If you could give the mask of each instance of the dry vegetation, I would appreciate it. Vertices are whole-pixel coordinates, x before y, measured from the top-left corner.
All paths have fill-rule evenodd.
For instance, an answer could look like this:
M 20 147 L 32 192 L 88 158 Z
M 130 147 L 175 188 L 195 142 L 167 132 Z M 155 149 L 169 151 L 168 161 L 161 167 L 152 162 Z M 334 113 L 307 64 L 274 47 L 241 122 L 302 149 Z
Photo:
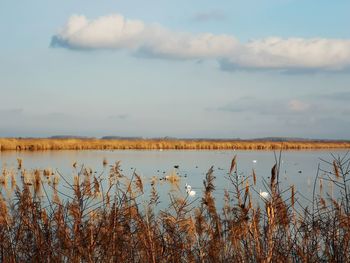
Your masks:
M 160 140 L 155 139 L 123 140 L 88 139 L 32 139 L 10 138 L 0 138 L 0 151 L 11 150 L 28 150 L 32 151 L 51 150 L 89 150 L 136 149 L 194 149 L 198 150 L 207 149 L 211 150 L 222 149 L 253 150 L 272 150 L 284 148 L 284 150 L 293 149 L 297 150 L 300 149 L 343 149 L 350 148 L 350 141 L 288 141 L 284 142 L 264 141 L 223 140 L 186 140 L 168 139 Z
M 0 262 L 202 262 L 350 262 L 350 214 L 349 175 L 350 161 L 346 155 L 326 163 L 330 170 L 325 172 L 320 169 L 315 182 L 322 178 L 332 183 L 339 192 L 338 199 L 319 196 L 315 192 L 308 208 L 297 209 L 298 193 L 294 188 L 280 189 L 279 180 L 279 164 L 273 165 L 270 182 L 265 182 L 269 198 L 260 204 L 252 196 L 258 196 L 255 191 L 256 175 L 240 177 L 238 172 L 235 157 L 232 161 L 228 176 L 229 186 L 223 197 L 225 206 L 222 211 L 217 208 L 213 195 L 215 191 L 213 168 L 210 168 L 203 183 L 203 194 L 198 204 L 194 205 L 186 194 L 176 196 L 171 194 L 169 209 L 157 210 L 159 199 L 156 180 L 152 180 L 151 185 L 150 196 L 144 197 L 144 186 L 148 183 L 135 173 L 129 179 L 122 174 L 119 162 L 111 165 L 108 175 L 94 176 L 94 171 L 81 167 L 73 179 L 74 183 L 69 184 L 65 177 L 49 170 L 41 171 L 25 171 L 19 159 L 17 169 L 3 169 L 0 182 L 1 187 L 0 204 Z M 64 193 L 59 190 L 58 183 L 64 183 L 67 187 Z M 146 199 L 147 203 L 140 204 L 140 198 Z M 16 179 L 20 180 L 17 186 Z

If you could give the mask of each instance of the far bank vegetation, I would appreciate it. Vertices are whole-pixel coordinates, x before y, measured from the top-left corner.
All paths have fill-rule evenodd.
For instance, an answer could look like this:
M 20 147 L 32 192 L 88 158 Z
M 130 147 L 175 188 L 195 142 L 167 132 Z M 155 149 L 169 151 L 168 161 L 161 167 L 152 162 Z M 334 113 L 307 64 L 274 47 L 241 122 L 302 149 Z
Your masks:
M 32 151 L 55 150 L 126 150 L 130 149 L 141 150 L 158 150 L 162 149 L 167 150 L 251 150 L 278 150 L 276 149 L 293 150 L 322 149 L 350 149 L 350 141 L 292 141 L 278 142 L 274 141 L 234 140 L 192 140 L 188 139 L 184 140 L 180 139 L 108 139 L 46 139 L 0 138 L 0 151 L 13 150 L 21 151 L 26 150 Z

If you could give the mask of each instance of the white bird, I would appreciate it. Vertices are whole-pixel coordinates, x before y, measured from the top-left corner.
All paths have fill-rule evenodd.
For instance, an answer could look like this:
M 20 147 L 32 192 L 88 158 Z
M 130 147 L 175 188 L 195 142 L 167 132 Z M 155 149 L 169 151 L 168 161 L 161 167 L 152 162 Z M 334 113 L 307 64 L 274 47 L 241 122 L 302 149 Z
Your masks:
M 196 194 L 196 193 L 193 189 L 192 191 L 192 187 L 186 183 L 185 186 L 186 191 L 187 193 L 190 197 L 194 197 Z
M 187 190 L 187 194 L 191 197 L 194 197 L 196 195 L 196 191 L 192 190 L 188 191 Z
M 264 191 L 263 193 L 261 190 L 261 188 L 259 194 L 263 199 L 268 200 L 270 196 L 270 194 L 269 193 Z
M 254 160 L 251 162 L 256 163 L 257 163 L 257 160 Z

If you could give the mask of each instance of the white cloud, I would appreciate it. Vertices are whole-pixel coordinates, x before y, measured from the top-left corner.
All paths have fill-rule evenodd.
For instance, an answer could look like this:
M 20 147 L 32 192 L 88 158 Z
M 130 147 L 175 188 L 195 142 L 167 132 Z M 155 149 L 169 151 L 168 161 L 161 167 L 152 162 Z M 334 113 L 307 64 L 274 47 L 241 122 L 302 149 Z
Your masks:
M 94 49 L 109 48 L 113 49 L 118 48 L 135 48 L 138 44 L 138 42 L 143 41 L 141 38 L 145 28 L 143 22 L 136 20 L 125 20 L 123 16 L 119 15 L 114 15 L 102 17 L 95 20 L 90 21 L 84 16 L 75 15 L 71 17 L 63 28 L 54 38 L 60 43 L 72 48 Z
M 142 21 L 126 19 L 121 15 L 104 16 L 94 20 L 89 20 L 84 16 L 75 15 L 70 18 L 65 25 L 52 39 L 51 46 L 56 47 L 62 47 L 74 49 L 122 49 L 146 56 L 176 59 L 216 59 L 220 62 L 223 69 L 230 70 L 236 69 L 295 70 L 318 70 L 337 71 L 344 70 L 350 67 L 350 40 L 342 39 L 330 39 L 316 38 L 312 39 L 294 38 L 285 39 L 273 37 L 241 43 L 233 36 L 223 34 L 219 35 L 208 33 L 196 34 L 181 32 L 175 32 L 155 24 L 146 24 Z
M 317 69 L 332 70 L 341 70 L 350 66 L 350 40 L 322 39 L 309 39 L 295 38 L 283 39 L 275 37 L 252 41 L 246 44 L 241 45 L 241 52 L 234 54 L 228 58 L 228 62 L 234 65 L 245 68 L 266 69 L 306 69 L 313 70 Z
M 145 25 L 142 21 L 134 20 L 128 20 L 120 15 L 111 15 L 89 21 L 83 16 L 72 16 L 58 34 L 53 37 L 52 46 L 60 46 L 75 49 L 124 49 L 150 56 L 164 57 L 178 59 L 219 58 L 234 51 L 238 42 L 232 37 L 225 35 L 215 35 L 208 33 L 193 35 L 189 33 L 175 32 L 170 31 L 159 25 Z

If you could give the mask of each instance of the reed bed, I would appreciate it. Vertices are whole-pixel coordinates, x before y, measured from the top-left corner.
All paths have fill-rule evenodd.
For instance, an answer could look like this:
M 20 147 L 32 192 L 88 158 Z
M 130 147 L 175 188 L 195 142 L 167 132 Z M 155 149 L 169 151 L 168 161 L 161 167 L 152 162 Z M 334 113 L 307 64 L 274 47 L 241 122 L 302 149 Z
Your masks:
M 350 149 L 350 141 L 288 141 L 284 142 L 268 141 L 222 140 L 189 140 L 171 139 L 167 140 L 163 139 L 146 139 L 124 140 L 90 139 L 38 139 L 4 138 L 0 138 L 0 151 L 13 150 L 22 151 L 26 150 L 31 151 L 56 150 L 117 150 L 138 149 L 155 150 L 164 149 L 183 150 L 187 149 L 200 150 L 222 150 L 226 149 L 249 150 L 274 150 L 278 149 L 291 150 L 320 149 Z
M 264 180 L 266 196 L 260 197 L 255 187 L 257 176 L 253 170 L 252 176 L 242 177 L 237 169 L 237 158 L 234 157 L 228 170 L 228 186 L 223 196 L 224 209 L 217 209 L 215 197 L 215 172 L 212 166 L 207 172 L 202 188 L 202 196 L 196 203 L 184 192 L 177 195 L 169 194 L 169 208 L 158 210 L 159 198 L 157 187 L 161 187 L 154 177 L 150 183 L 134 172 L 130 178 L 122 174 L 119 161 L 110 165 L 108 174 L 97 174 L 85 167 L 78 167 L 72 183 L 69 183 L 66 177 L 49 169 L 26 171 L 22 164 L 14 169 L 3 168 L 0 180 L 1 193 L 0 198 L 0 262 L 350 262 L 350 193 L 349 183 L 350 159 L 346 156 L 335 156 L 332 161 L 324 160 L 325 168 L 319 167 L 314 186 L 313 198 L 307 206 L 302 206 L 299 201 L 299 192 L 293 187 L 281 189 L 279 181 L 279 161 L 272 168 L 269 182 Z M 329 195 L 320 195 L 316 185 L 320 179 L 332 183 L 338 194 L 336 200 Z M 150 184 L 150 194 L 145 194 L 144 187 Z M 62 192 L 57 185 L 64 184 L 66 191 Z M 176 175 L 172 175 L 173 183 L 177 183 Z

